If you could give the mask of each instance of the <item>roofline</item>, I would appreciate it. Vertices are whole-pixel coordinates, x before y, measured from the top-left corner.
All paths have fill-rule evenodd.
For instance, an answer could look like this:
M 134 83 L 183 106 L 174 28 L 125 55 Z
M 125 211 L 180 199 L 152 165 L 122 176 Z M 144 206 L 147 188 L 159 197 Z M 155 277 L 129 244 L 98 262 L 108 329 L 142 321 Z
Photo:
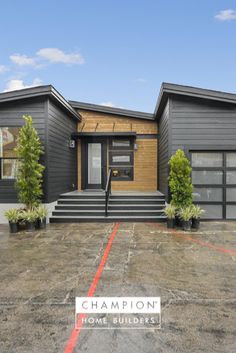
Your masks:
M 144 112 L 136 111 L 125 109 L 113 107 L 109 107 L 96 104 L 93 104 L 75 101 L 70 101 L 69 99 L 69 102 L 73 108 L 83 110 L 93 111 L 102 113 L 106 113 L 111 114 L 135 118 L 149 120 L 155 120 L 155 118 L 153 114 Z
M 207 89 L 183 85 L 168 83 L 162 83 L 160 91 L 154 112 L 154 116 L 159 119 L 165 105 L 170 95 L 179 95 L 199 98 L 228 103 L 236 104 L 236 94 Z
M 75 110 L 73 108 L 63 96 L 51 85 L 44 85 L 42 86 L 41 86 L 26 88 L 18 90 L 0 93 L 0 104 L 6 102 L 7 102 L 24 99 L 37 97 L 40 96 L 48 96 L 58 102 L 72 117 L 77 119 L 79 122 L 81 119 L 81 117 L 79 113 Z

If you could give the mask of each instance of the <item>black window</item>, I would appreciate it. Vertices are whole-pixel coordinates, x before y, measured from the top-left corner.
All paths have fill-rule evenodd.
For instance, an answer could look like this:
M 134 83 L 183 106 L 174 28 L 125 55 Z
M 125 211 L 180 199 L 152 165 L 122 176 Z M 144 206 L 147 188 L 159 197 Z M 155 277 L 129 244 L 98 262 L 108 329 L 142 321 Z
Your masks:
M 16 177 L 18 160 L 16 154 L 15 150 L 17 142 L 17 138 L 19 133 L 19 127 L 0 127 L 0 179 L 15 179 Z
M 192 177 L 192 182 L 194 186 L 194 202 L 201 205 L 201 206 L 206 212 L 204 217 L 210 219 L 236 219 L 236 151 L 207 151 L 203 152 L 191 151 Z
M 133 139 L 116 138 L 110 140 L 109 145 L 109 165 L 112 170 L 112 179 L 115 180 L 125 180 L 123 181 L 133 180 L 133 162 L 134 164 L 133 157 Z

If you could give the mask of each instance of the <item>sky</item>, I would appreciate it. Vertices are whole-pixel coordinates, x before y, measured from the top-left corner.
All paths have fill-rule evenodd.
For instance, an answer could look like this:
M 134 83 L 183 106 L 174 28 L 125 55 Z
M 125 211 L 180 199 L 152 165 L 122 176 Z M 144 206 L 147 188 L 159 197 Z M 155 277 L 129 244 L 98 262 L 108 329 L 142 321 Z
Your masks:
M 52 84 L 66 99 L 149 112 L 153 113 L 162 81 L 236 93 L 236 1 L 206 0 L 92 0 L 2 0 L 0 10 L 0 92 L 18 89 L 32 86 Z

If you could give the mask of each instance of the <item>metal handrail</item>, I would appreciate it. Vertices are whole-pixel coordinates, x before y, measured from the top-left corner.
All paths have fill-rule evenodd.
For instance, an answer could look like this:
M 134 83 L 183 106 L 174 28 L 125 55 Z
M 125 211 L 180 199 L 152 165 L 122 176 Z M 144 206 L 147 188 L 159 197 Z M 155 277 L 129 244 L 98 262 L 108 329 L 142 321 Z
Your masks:
M 107 181 L 105 191 L 105 217 L 109 216 L 108 215 L 108 207 L 109 199 L 111 192 L 111 181 L 112 171 L 113 170 L 109 169 Z

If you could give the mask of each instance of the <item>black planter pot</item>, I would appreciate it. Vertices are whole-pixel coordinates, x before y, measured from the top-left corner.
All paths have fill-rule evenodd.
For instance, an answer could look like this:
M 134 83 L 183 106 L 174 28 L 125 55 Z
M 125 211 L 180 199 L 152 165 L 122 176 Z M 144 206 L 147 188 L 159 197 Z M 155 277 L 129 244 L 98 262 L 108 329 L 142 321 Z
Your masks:
M 175 219 L 174 218 L 172 219 L 167 219 L 167 228 L 171 229 L 175 228 Z
M 39 217 L 35 222 L 35 229 L 45 229 L 46 227 L 46 218 L 42 219 L 42 221 Z
M 18 231 L 18 223 L 9 222 L 10 233 L 17 233 Z
M 26 229 L 29 233 L 30 232 L 35 230 L 35 222 L 27 222 L 26 225 Z
M 182 222 L 181 218 L 177 215 L 175 217 L 175 226 L 178 227 L 182 227 Z
M 193 218 L 192 221 L 192 227 L 191 228 L 196 231 L 199 230 L 200 226 L 200 218 Z
M 190 231 L 192 222 L 192 220 L 186 221 L 182 220 L 182 229 L 185 231 Z

